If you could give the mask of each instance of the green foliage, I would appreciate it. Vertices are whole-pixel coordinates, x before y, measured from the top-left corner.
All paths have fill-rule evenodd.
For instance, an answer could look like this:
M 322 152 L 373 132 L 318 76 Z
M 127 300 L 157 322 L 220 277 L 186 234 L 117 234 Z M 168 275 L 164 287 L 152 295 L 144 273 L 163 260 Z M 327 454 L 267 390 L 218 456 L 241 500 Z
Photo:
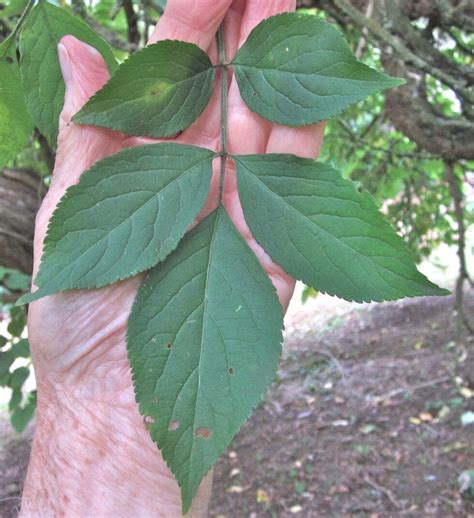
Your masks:
M 224 154 L 180 144 L 154 144 L 126 150 L 95 164 L 62 199 L 50 222 L 39 274 L 35 280 L 40 289 L 21 302 L 72 288 L 100 287 L 153 268 L 140 289 L 130 316 L 127 342 L 137 400 L 152 434 L 182 489 L 184 513 L 188 510 L 199 483 L 257 404 L 275 375 L 281 348 L 282 312 L 274 289 L 256 257 L 234 227 L 222 204 L 184 237 L 185 232 L 203 206 L 209 190 L 213 159 Z M 238 185 L 245 216 L 256 239 L 287 272 L 323 291 L 356 301 L 395 299 L 405 296 L 445 294 L 418 272 L 407 249 L 378 211 L 370 195 L 358 191 L 331 167 L 291 155 L 228 156 L 237 166 Z M 293 125 L 308 124 L 339 111 L 364 96 L 400 83 L 358 63 L 336 30 L 310 16 L 287 14 L 268 19 L 255 29 L 234 62 L 243 93 L 250 69 L 260 78 L 266 75 L 270 64 L 275 75 L 267 79 L 276 87 L 264 89 L 256 78 L 255 96 L 243 96 L 248 105 L 266 118 Z M 208 57 L 195 46 L 178 41 L 158 43 L 128 59 L 76 117 L 77 121 L 118 129 L 128 134 L 148 136 L 171 135 L 188 126 L 201 114 L 209 100 L 215 73 Z M 299 90 L 297 102 L 284 87 L 301 82 L 309 87 Z M 315 57 L 329 54 L 332 58 L 314 67 Z M 261 61 L 253 60 L 261 49 L 265 49 Z M 335 98 L 320 98 L 331 90 Z M 282 106 L 281 95 L 289 102 Z
M 205 149 L 169 143 L 165 144 L 148 145 L 127 149 L 96 163 L 81 179 L 79 184 L 69 188 L 53 215 L 45 243 L 44 254 L 35 282 L 40 289 L 33 294 L 23 296 L 20 302 L 31 301 L 56 292 L 74 288 L 88 288 L 104 286 L 147 270 L 165 258 L 176 246 L 203 206 L 209 190 L 214 153 Z
M 24 292 L 30 289 L 31 280 L 30 276 L 22 273 L 14 269 L 9 268 L 5 268 L 0 266 L 0 281 L 4 287 L 12 292 L 17 291 L 22 291 Z M 1 293 L 1 287 L 0 289 L 0 295 Z
M 108 44 L 84 22 L 79 18 L 75 17 L 66 10 L 55 6 L 44 0 L 40 0 L 31 12 L 20 35 L 21 71 L 27 107 L 34 122 L 40 130 L 49 140 L 51 145 L 55 146 L 58 132 L 59 116 L 63 105 L 65 89 L 57 54 L 57 46 L 62 37 L 66 35 L 72 35 L 94 47 L 101 53 L 111 72 L 116 68 L 115 58 Z
M 33 124 L 27 111 L 24 98 L 22 92 L 22 84 L 16 56 L 16 48 L 14 34 L 0 44 L 0 166 L 6 164 L 8 160 L 14 157 L 19 150 L 23 148 L 33 130 Z
M 337 115 L 348 106 L 376 92 L 403 84 L 404 80 L 389 77 L 363 64 L 357 60 L 339 31 L 333 26 L 312 16 L 286 13 L 266 19 L 252 31 L 248 39 L 238 52 L 232 62 L 241 94 L 249 108 L 271 121 L 288 126 L 298 126 L 312 124 Z
M 262 398 L 274 377 L 281 351 L 282 310 L 275 295 L 275 290 L 253 253 L 221 207 L 205 219 L 186 236 L 177 250 L 162 264 L 155 268 L 144 282 L 136 299 L 129 322 L 128 349 L 141 413 L 150 418 L 150 431 L 182 489 L 183 507 L 186 512 L 204 474 L 208 471 Z
M 100 126 L 126 132 L 131 135 L 146 135 L 154 137 L 168 137 L 180 132 L 197 119 L 209 102 L 215 77 L 215 71 L 207 55 L 198 46 L 188 43 L 167 40 L 156 43 L 134 54 L 120 66 L 117 72 L 99 92 L 93 96 L 74 118 L 76 123 Z M 131 76 L 137 79 L 130 83 Z
M 2 4 L 2 8 L 0 8 L 0 19 L 18 15 L 25 9 L 29 1 L 30 0 L 10 0 L 7 5 Z
M 34 413 L 36 402 L 36 391 L 26 392 L 24 385 L 31 372 L 31 362 L 29 344 L 27 339 L 23 338 L 26 324 L 26 313 L 22 307 L 13 307 L 9 303 L 0 305 L 2 316 L 8 316 L 9 322 L 5 336 L 0 335 L 0 387 L 5 387 L 12 390 L 8 407 L 12 424 L 15 430 L 19 433 L 24 430 Z M 0 279 L 5 287 L 0 289 L 0 298 L 15 291 L 27 290 L 31 281 L 29 277 L 13 269 L 0 268 Z

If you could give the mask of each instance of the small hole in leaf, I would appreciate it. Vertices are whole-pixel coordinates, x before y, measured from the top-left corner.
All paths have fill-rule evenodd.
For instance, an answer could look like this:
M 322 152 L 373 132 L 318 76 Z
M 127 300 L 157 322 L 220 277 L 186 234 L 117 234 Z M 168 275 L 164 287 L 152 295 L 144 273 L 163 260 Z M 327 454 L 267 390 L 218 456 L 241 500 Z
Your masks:
M 13 63 L 13 59 L 12 58 L 8 56 L 7 58 L 6 56 L 6 61 L 8 64 L 12 64 Z
M 151 425 L 155 423 L 155 419 L 151 416 L 144 416 L 143 421 L 147 430 L 150 429 Z
M 170 342 L 169 342 L 166 344 L 166 348 L 169 349 L 173 348 L 172 347 L 172 343 Z
M 234 370 L 233 368 L 229 368 L 228 371 L 229 374 L 232 375 L 234 374 Z
M 174 431 L 178 429 L 179 427 L 179 422 L 177 421 L 170 421 L 168 429 L 170 431 Z
M 199 437 L 208 438 L 210 434 L 210 430 L 207 428 L 201 427 L 197 429 L 196 429 L 194 433 L 195 437 Z

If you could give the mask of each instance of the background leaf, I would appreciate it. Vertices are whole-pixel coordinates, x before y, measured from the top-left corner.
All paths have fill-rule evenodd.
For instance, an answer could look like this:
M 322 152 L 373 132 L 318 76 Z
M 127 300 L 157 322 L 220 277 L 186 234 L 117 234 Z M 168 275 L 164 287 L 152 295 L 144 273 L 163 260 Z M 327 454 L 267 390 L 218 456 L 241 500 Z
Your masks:
M 72 35 L 97 49 L 101 53 L 111 73 L 117 66 L 111 47 L 101 37 L 79 18 L 72 15 L 65 9 L 54 6 L 44 0 L 40 0 L 31 12 L 24 26 L 20 36 L 20 65 L 27 105 L 34 122 L 39 129 L 48 139 L 51 145 L 55 146 L 57 137 L 59 117 L 63 105 L 65 89 L 60 69 L 57 51 L 57 46 L 61 38 L 66 35 Z
M 441 295 L 449 293 L 433 284 L 416 269 L 411 253 L 377 208 L 370 194 L 358 192 L 350 181 L 343 179 L 338 171 L 327 165 L 290 155 L 269 155 L 234 156 L 238 174 L 238 189 L 246 220 L 254 236 L 276 262 L 282 266 L 288 273 L 320 291 L 358 302 L 392 300 L 408 296 Z
M 77 123 L 99 126 L 121 131 L 131 135 L 158 137 L 166 137 L 174 135 L 185 129 L 198 118 L 207 105 L 212 93 L 215 71 L 206 53 L 194 44 L 177 41 L 165 40 L 149 46 L 133 55 L 121 65 L 115 74 L 101 90 L 95 94 L 74 118 Z
M 128 348 L 137 398 L 141 413 L 149 418 L 151 435 L 161 449 L 163 456 L 175 475 L 182 490 L 184 513 L 188 510 L 198 485 L 255 407 L 274 378 L 281 351 L 282 310 L 273 286 L 254 255 L 221 208 L 206 218 L 185 237 L 179 247 L 165 262 L 154 269 L 142 285 L 132 310 L 128 330 Z
M 30 0 L 10 0 L 6 6 L 2 3 L 0 10 L 0 19 L 18 15 L 22 13 L 22 12 L 26 7 L 29 1 Z
M 0 46 L 0 166 L 4 165 L 7 161 L 15 156 L 15 154 L 25 146 L 33 130 L 33 124 L 27 110 L 23 94 L 21 78 L 16 56 L 16 48 L 15 39 L 10 37 L 5 40 Z
M 318 19 L 314 16 L 297 13 L 285 13 L 265 19 L 252 31 L 247 40 L 235 56 L 232 63 L 241 94 L 248 107 L 263 117 L 277 123 L 289 126 L 299 126 L 312 124 L 339 114 L 344 108 L 376 92 L 402 84 L 403 80 L 389 77 L 365 65 L 357 60 L 342 35 L 336 27 Z
M 74 288 L 90 288 L 103 286 L 131 276 L 150 268 L 165 258 L 176 246 L 203 206 L 208 194 L 214 155 L 212 151 L 192 146 L 165 143 L 148 145 L 126 149 L 97 163 L 82 176 L 79 184 L 68 189 L 53 215 L 49 227 L 39 272 L 35 280 L 38 290 L 21 298 L 21 302 L 31 301 L 56 292 Z

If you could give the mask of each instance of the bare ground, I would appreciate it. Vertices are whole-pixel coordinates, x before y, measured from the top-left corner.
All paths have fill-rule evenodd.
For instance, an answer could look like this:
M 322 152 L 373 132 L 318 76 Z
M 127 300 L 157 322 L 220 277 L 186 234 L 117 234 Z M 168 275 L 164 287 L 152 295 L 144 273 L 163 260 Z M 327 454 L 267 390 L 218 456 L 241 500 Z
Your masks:
M 465 333 L 456 345 L 454 341 L 455 319 L 452 310 L 453 298 L 426 298 L 377 305 L 345 306 L 325 311 L 321 302 L 317 313 L 306 310 L 292 322 L 286 336 L 285 354 L 278 377 L 265 401 L 239 433 L 217 466 L 210 515 L 214 517 L 368 517 L 474 517 L 474 498 L 459 492 L 458 475 L 465 470 L 474 468 L 474 424 L 462 425 L 461 416 L 474 408 L 474 339 Z M 20 490 L 28 457 L 31 429 L 21 437 L 14 437 L 7 422 L 0 420 L 0 517 L 9 518 L 17 514 Z M 466 314 L 474 315 L 474 295 L 471 291 L 466 301 Z

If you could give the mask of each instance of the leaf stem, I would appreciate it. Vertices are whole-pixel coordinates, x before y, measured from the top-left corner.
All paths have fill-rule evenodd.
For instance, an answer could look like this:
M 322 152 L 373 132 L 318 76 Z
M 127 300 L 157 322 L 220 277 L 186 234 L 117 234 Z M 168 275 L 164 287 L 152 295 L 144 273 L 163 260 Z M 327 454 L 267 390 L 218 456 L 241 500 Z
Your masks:
M 224 28 L 222 23 L 217 34 L 217 42 L 219 55 L 221 79 L 221 96 L 220 100 L 221 108 L 221 148 L 219 154 L 221 158 L 220 166 L 219 195 L 219 203 L 222 203 L 222 199 L 227 155 L 227 122 L 228 100 L 228 76 L 226 64 L 224 33 Z

